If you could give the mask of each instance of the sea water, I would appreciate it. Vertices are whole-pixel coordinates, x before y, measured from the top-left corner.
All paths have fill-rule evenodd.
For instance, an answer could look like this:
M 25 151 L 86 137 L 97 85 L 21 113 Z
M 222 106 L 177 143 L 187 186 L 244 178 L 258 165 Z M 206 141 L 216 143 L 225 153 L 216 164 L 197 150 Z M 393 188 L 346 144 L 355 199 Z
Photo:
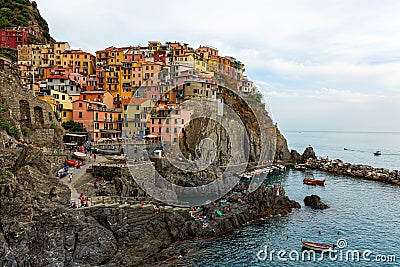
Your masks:
M 184 257 L 174 264 L 180 266 L 341 266 L 400 266 L 400 217 L 398 208 L 400 203 L 400 187 L 379 182 L 315 171 L 313 176 L 318 179 L 326 179 L 326 187 L 309 186 L 302 183 L 305 173 L 293 170 L 278 175 L 270 176 L 266 182 L 270 184 L 281 184 L 286 189 L 286 195 L 300 203 L 303 208 L 293 211 L 289 216 L 271 218 L 237 229 L 233 232 L 210 241 L 201 249 Z M 360 163 L 392 169 L 399 169 L 400 163 L 400 134 L 396 133 L 293 132 L 286 132 L 285 134 L 291 149 L 303 151 L 306 146 L 312 145 L 319 156 L 327 156 L 354 163 Z M 342 247 L 337 254 L 309 257 L 305 254 L 303 259 L 301 248 L 301 239 L 314 242 L 329 244 L 338 244 Z M 330 208 L 322 211 L 304 207 L 303 197 L 316 193 Z M 359 258 L 351 256 L 353 252 L 364 253 Z M 377 157 L 372 154 L 377 150 L 382 150 L 382 155 Z M 278 251 L 282 251 L 278 259 Z

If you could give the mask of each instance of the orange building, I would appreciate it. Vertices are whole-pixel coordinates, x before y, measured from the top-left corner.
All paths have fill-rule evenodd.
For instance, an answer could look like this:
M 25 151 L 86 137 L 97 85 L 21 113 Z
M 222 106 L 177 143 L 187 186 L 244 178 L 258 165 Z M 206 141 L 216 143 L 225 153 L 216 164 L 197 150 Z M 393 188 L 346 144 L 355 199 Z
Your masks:
M 73 119 L 75 122 L 79 122 L 83 124 L 88 131 L 90 135 L 90 139 L 96 141 L 102 138 L 120 138 L 122 135 L 122 110 L 113 108 L 113 106 L 110 101 L 103 98 L 103 101 L 108 103 L 97 102 L 84 100 L 77 100 L 73 102 Z
M 61 59 L 62 67 L 67 68 L 71 68 L 72 72 L 79 73 L 86 76 L 89 75 L 95 74 L 95 56 L 89 53 L 85 52 L 81 50 L 67 50 L 62 53 L 61 54 Z

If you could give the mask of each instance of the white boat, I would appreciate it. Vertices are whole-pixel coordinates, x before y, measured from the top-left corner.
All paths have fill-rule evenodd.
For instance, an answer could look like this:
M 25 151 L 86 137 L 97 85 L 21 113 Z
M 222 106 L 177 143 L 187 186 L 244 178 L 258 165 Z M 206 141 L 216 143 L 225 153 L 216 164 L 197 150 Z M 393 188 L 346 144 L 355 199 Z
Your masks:
M 84 153 L 78 152 L 74 152 L 73 155 L 74 157 L 82 160 L 86 160 L 86 156 L 88 156 Z

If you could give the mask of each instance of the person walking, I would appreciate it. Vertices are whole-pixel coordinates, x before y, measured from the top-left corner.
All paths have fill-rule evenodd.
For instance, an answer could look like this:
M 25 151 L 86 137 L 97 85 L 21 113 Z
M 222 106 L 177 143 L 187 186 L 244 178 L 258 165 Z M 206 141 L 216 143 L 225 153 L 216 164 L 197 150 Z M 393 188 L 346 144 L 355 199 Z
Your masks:
M 72 180 L 72 172 L 69 176 L 69 181 L 71 184 Z

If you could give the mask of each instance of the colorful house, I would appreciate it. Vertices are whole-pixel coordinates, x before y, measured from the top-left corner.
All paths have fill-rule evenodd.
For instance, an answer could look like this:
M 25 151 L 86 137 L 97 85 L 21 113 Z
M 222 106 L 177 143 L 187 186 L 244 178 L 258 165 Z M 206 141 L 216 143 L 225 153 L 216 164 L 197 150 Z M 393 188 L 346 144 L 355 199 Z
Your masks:
M 155 103 L 149 99 L 141 98 L 133 98 L 129 100 L 124 98 L 122 101 L 123 104 L 124 122 L 122 131 L 124 136 L 131 138 L 135 136 L 146 136 L 146 126 L 147 122 L 150 118 L 152 109 Z
M 82 123 L 89 133 L 90 139 L 96 141 L 102 138 L 120 138 L 122 133 L 122 121 L 121 110 L 114 109 L 112 103 L 107 103 L 97 102 L 82 100 L 77 100 L 73 102 L 73 121 Z

